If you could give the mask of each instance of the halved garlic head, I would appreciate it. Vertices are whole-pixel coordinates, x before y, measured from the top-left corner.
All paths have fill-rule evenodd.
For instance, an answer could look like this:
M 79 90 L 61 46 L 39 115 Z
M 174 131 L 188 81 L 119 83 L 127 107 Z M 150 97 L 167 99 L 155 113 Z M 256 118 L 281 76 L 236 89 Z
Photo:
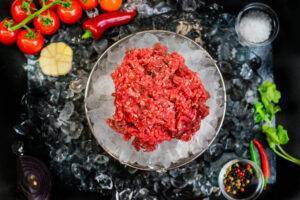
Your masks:
M 43 73 L 46 75 L 53 76 L 55 77 L 65 75 L 69 73 L 71 71 L 72 67 L 73 52 L 71 48 L 66 44 L 62 42 L 57 42 L 59 43 L 52 43 L 44 48 L 42 49 L 39 60 L 39 64 Z

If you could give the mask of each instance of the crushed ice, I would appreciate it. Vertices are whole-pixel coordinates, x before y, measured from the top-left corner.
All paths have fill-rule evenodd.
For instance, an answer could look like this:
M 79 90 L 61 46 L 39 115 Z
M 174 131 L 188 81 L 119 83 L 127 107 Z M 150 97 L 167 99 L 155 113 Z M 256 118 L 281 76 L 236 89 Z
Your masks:
M 263 80 L 272 79 L 272 59 L 271 46 L 255 49 L 251 49 L 241 46 L 237 40 L 234 28 L 235 17 L 227 13 L 218 4 L 205 4 L 200 0 L 177 0 L 177 4 L 170 5 L 160 0 L 156 1 L 149 1 L 143 0 L 144 8 L 157 11 L 144 11 L 135 22 L 125 26 L 110 29 L 102 40 L 96 41 L 87 41 L 81 40 L 81 28 L 76 26 L 69 27 L 65 26 L 47 42 L 63 41 L 69 44 L 74 50 L 74 63 L 72 73 L 67 76 L 59 78 L 46 77 L 40 72 L 36 57 L 30 56 L 23 68 L 27 71 L 28 89 L 21 102 L 24 107 L 24 113 L 20 115 L 19 122 L 14 128 L 14 135 L 15 141 L 11 148 L 16 155 L 41 155 L 43 159 L 49 158 L 48 162 L 52 173 L 56 180 L 57 187 L 66 187 L 88 192 L 99 192 L 99 198 L 120 200 L 129 199 L 169 199 L 214 198 L 220 196 L 220 190 L 216 181 L 219 170 L 226 161 L 241 156 L 247 157 L 248 142 L 259 129 L 253 122 L 253 114 L 251 110 L 251 105 L 257 97 L 256 88 Z M 143 172 L 120 164 L 101 149 L 88 129 L 84 114 L 83 101 L 83 94 L 88 76 L 95 62 L 105 49 L 115 41 L 137 31 L 153 29 L 176 31 L 203 45 L 216 61 L 225 79 L 227 97 L 227 111 L 223 127 L 211 148 L 202 156 L 191 163 L 182 167 L 162 173 L 152 172 Z M 68 109 L 73 107 L 67 106 L 66 113 L 61 114 L 67 125 L 63 125 L 58 119 L 67 102 L 73 102 L 74 110 L 71 116 Z M 276 163 L 275 156 L 268 151 L 272 160 L 272 172 L 276 171 Z M 74 124 L 79 124 L 79 131 L 71 134 Z M 276 183 L 276 174 L 272 174 L 270 180 Z M 251 69 L 246 67 L 241 74 L 242 65 L 246 63 Z M 97 182 L 96 177 L 102 174 L 101 183 Z M 152 12 L 153 16 L 149 17 L 146 12 Z M 197 1 L 197 9 L 193 6 Z M 251 71 L 251 79 L 247 79 Z M 102 179 L 104 175 L 107 175 L 106 179 Z M 104 186 L 111 189 L 103 189 Z M 221 50 L 224 54 L 220 55 Z

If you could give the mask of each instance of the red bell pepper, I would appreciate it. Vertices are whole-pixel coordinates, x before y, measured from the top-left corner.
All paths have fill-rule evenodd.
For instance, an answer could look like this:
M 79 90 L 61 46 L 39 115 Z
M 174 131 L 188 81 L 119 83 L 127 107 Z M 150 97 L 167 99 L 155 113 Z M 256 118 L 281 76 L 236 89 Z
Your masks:
M 84 22 L 82 26 L 85 32 L 82 36 L 83 39 L 86 39 L 92 37 L 95 39 L 100 39 L 104 32 L 108 29 L 112 27 L 119 26 L 127 24 L 134 19 L 137 14 L 137 10 L 133 10 L 131 11 L 120 11 L 104 13 L 99 15 L 94 18 L 88 19 Z

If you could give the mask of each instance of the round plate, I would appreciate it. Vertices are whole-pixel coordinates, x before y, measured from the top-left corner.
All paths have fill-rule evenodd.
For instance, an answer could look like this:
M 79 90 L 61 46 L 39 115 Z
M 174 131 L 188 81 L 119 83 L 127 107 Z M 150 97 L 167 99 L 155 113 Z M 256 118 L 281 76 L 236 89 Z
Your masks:
M 153 30 L 135 33 L 120 40 L 107 49 L 99 58 L 92 70 L 86 87 L 85 100 L 85 107 L 86 115 L 90 128 L 101 147 L 110 155 L 124 164 L 138 169 L 162 171 L 182 166 L 194 160 L 204 152 L 214 140 L 218 133 L 224 120 L 226 105 L 226 96 L 224 82 L 221 74 L 215 62 L 209 54 L 199 45 L 187 37 L 169 31 Z M 106 120 L 112 116 L 115 108 L 112 94 L 114 91 L 114 86 L 111 74 L 121 63 L 125 54 L 126 49 L 151 47 L 158 42 L 166 46 L 170 52 L 176 51 L 184 57 L 186 65 L 192 70 L 198 73 L 206 89 L 209 93 L 210 97 L 207 103 L 210 109 L 210 113 L 206 118 L 201 121 L 201 127 L 195 134 L 190 141 L 186 142 L 174 139 L 173 140 L 164 142 L 158 145 L 156 150 L 152 152 L 136 151 L 129 141 L 125 141 L 120 134 L 116 133 L 106 124 Z

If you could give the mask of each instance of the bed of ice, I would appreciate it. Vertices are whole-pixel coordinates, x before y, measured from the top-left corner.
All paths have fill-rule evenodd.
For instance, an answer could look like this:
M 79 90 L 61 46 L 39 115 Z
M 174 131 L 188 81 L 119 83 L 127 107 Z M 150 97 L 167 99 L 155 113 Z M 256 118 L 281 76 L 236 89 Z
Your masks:
M 225 104 L 224 84 L 217 68 L 215 62 L 203 48 L 199 48 L 195 43 L 183 37 L 171 32 L 140 32 L 122 41 L 108 50 L 97 63 L 88 86 L 88 93 L 86 99 L 87 115 L 90 120 L 94 134 L 100 145 L 107 151 L 120 161 L 125 164 L 139 167 L 143 169 L 149 169 L 162 170 L 180 165 L 194 158 L 206 149 L 216 136 L 219 130 L 224 116 Z M 210 113 L 201 123 L 201 128 L 193 137 L 189 142 L 177 140 L 167 141 L 158 145 L 156 150 L 152 152 L 136 151 L 134 147 L 131 145 L 131 141 L 125 141 L 120 134 L 116 133 L 107 125 L 106 120 L 114 114 L 115 107 L 112 95 L 114 91 L 114 86 L 111 74 L 121 63 L 125 54 L 126 49 L 137 48 L 146 48 L 153 47 L 155 43 L 160 43 L 168 47 L 170 52 L 176 51 L 185 57 L 185 62 L 190 69 L 199 73 L 201 80 L 211 96 L 207 103 L 210 108 Z
M 13 133 L 15 140 L 12 149 L 16 155 L 25 154 L 35 156 L 45 161 L 49 167 L 55 182 L 55 187 L 98 193 L 100 199 L 126 200 L 131 199 L 137 200 L 172 199 L 184 200 L 189 199 L 210 199 L 219 198 L 220 192 L 217 181 L 218 172 L 225 162 L 236 157 L 249 158 L 248 150 L 248 143 L 260 129 L 254 124 L 252 108 L 252 104 L 256 98 L 256 88 L 263 80 L 272 79 L 272 51 L 271 46 L 255 49 L 241 46 L 238 41 L 234 29 L 235 16 L 228 14 L 220 5 L 207 3 L 197 0 L 179 0 L 171 2 L 158 0 L 154 1 L 139 0 L 134 2 L 138 5 L 139 14 L 138 19 L 130 25 L 114 28 L 108 31 L 103 39 L 99 41 L 88 40 L 84 41 L 79 38 L 82 33 L 80 26 L 62 27 L 57 34 L 47 40 L 54 41 L 63 41 L 69 44 L 74 50 L 74 60 L 72 72 L 68 76 L 57 78 L 50 78 L 42 74 L 36 61 L 37 57 L 28 57 L 28 62 L 23 66 L 27 73 L 28 81 L 27 91 L 21 102 L 24 107 L 24 112 L 20 116 Z M 225 80 L 227 99 L 227 106 L 225 119 L 220 132 L 216 139 L 203 155 L 187 165 L 163 173 L 139 171 L 121 164 L 110 156 L 99 146 L 97 141 L 90 131 L 85 117 L 84 106 L 84 90 L 88 76 L 94 64 L 107 47 L 122 38 L 134 32 L 150 29 L 160 29 L 172 31 L 185 35 L 203 46 L 217 62 Z M 275 156 L 269 152 L 272 159 L 272 176 L 269 182 L 274 183 L 276 179 L 276 163 Z

